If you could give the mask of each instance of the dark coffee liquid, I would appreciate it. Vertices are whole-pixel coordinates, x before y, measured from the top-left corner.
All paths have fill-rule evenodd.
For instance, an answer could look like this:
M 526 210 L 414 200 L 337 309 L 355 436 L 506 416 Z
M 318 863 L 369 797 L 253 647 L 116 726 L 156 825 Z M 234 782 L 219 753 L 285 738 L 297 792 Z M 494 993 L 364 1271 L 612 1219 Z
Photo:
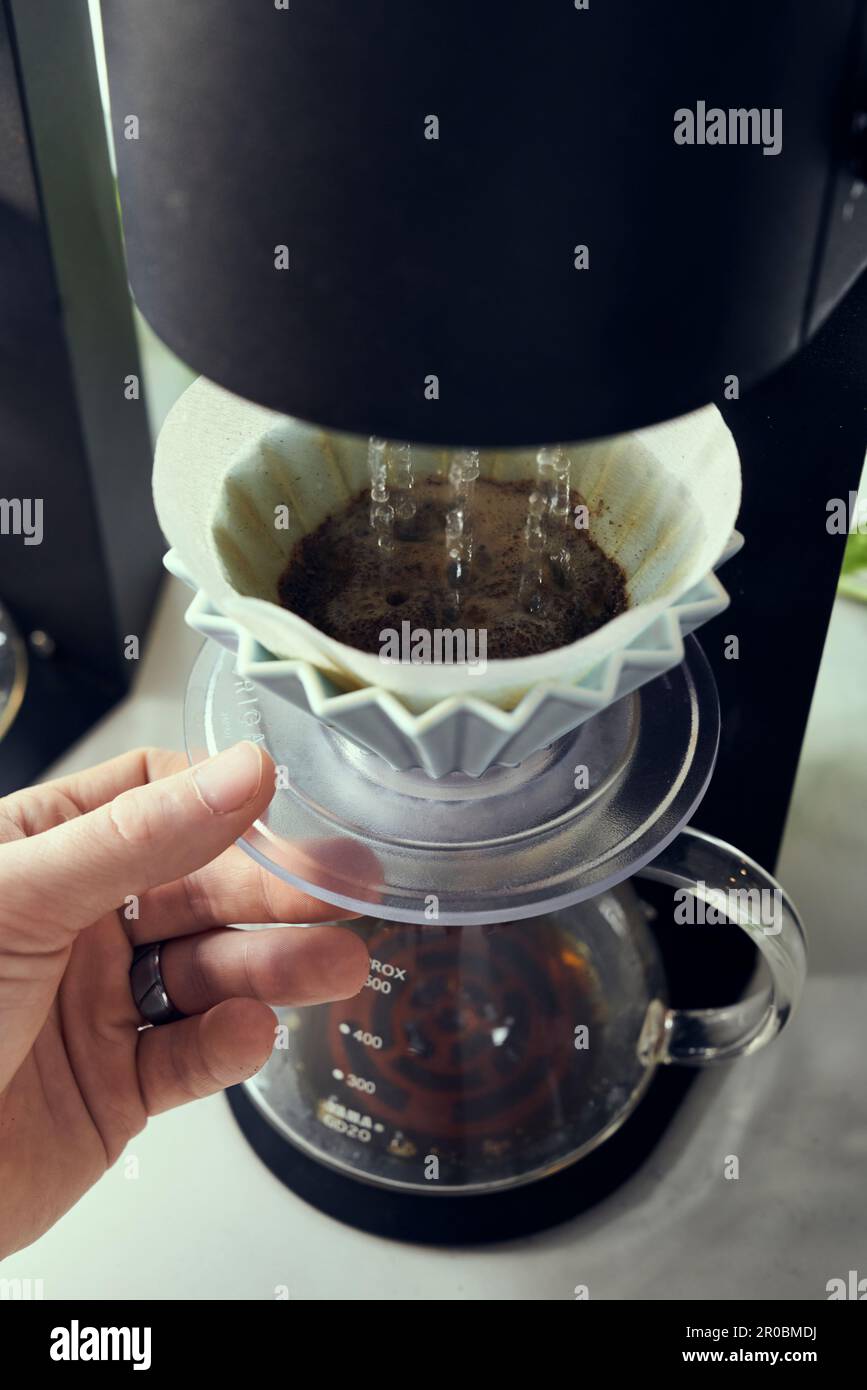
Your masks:
M 591 1102 L 599 1076 L 599 1046 L 578 1050 L 576 1036 L 583 1025 L 599 1040 L 608 1016 L 589 955 L 549 919 L 476 928 L 359 924 L 372 961 L 368 985 L 352 1000 L 298 1012 L 290 1063 L 308 1111 L 315 1113 L 321 1126 L 345 1137 L 350 1151 L 365 1147 L 370 1168 L 396 1180 L 417 1181 L 425 1154 L 439 1155 L 442 1181 L 464 1181 L 467 1169 L 494 1180 L 550 1162 L 569 1149 L 569 1127 Z
M 627 609 L 626 584 L 624 573 L 583 530 L 567 524 L 557 538 L 569 551 L 565 568 L 543 554 L 536 611 L 528 611 L 522 581 L 527 561 L 524 532 L 532 483 L 477 480 L 471 505 L 472 557 L 459 576 L 448 560 L 445 541 L 445 514 L 455 504 L 449 483 L 436 478 L 418 482 L 412 493 L 417 507 L 411 524 L 395 529 L 392 553 L 384 554 L 370 521 L 370 498 L 367 489 L 296 544 L 278 587 L 279 602 L 328 635 L 348 645 L 373 654 L 382 651 L 382 633 L 408 622 L 412 628 L 485 631 L 488 660 L 533 655 L 567 645 L 595 630 Z M 573 489 L 572 508 L 582 500 Z

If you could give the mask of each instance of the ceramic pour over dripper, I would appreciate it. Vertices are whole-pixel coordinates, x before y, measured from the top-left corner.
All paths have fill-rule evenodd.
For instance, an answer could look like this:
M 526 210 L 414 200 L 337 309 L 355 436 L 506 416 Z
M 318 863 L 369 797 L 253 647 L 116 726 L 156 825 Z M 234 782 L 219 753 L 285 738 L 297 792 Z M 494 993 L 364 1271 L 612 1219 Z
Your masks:
M 410 715 L 420 715 L 455 696 L 508 711 L 545 684 L 569 685 L 583 679 L 609 657 L 624 651 L 706 576 L 727 549 L 739 503 L 740 471 L 735 445 L 718 412 L 711 406 L 684 418 L 623 437 L 570 447 L 572 484 L 589 508 L 591 536 L 626 573 L 629 610 L 581 640 L 538 656 L 488 661 L 483 672 L 463 665 L 385 664 L 378 656 L 337 642 L 276 603 L 277 584 L 296 540 L 370 485 L 369 441 L 321 431 L 235 397 L 201 378 L 180 398 L 165 422 L 156 451 L 154 494 L 159 521 L 175 552 L 177 566 L 202 592 L 214 612 L 265 648 L 264 657 L 306 662 L 338 693 L 372 688 L 395 696 Z M 500 480 L 532 478 L 537 451 L 481 451 L 479 476 Z M 416 478 L 449 474 L 450 452 L 414 446 L 411 459 Z

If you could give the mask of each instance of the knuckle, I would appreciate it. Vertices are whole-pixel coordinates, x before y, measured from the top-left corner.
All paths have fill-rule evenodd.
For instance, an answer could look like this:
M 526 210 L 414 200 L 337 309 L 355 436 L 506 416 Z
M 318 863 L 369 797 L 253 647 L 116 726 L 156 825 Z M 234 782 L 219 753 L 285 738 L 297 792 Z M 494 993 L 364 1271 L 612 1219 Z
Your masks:
M 181 881 L 188 912 L 193 923 L 198 926 L 211 926 L 214 921 L 214 912 L 209 891 L 201 873 L 194 871 L 184 877 Z
M 77 805 L 60 789 L 48 786 L 17 791 L 0 800 L 0 843 L 27 838 L 75 819 L 81 814 Z
M 139 789 L 135 788 L 122 793 L 114 799 L 108 808 L 108 826 L 111 835 L 133 849 L 139 849 L 153 844 L 159 833 L 159 808 L 150 797 L 140 796 Z
M 10 797 L 0 801 L 0 845 L 26 838 L 27 832 L 22 823 L 19 807 Z

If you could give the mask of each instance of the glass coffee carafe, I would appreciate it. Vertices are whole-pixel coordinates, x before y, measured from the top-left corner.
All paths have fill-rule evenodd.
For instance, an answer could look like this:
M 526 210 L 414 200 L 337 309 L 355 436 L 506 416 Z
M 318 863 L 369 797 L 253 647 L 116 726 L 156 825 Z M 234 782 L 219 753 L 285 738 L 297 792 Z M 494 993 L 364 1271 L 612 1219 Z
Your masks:
M 468 927 L 365 921 L 357 926 L 372 959 L 367 983 L 357 998 L 335 1004 L 282 1012 L 278 1045 L 263 1072 L 246 1085 L 249 1096 L 284 1137 L 327 1164 L 379 1185 L 421 1191 L 487 1191 L 538 1179 L 587 1153 L 610 1135 L 636 1107 L 658 1064 L 701 1064 L 725 1061 L 759 1048 L 781 1028 L 797 996 L 804 973 L 803 939 L 798 921 L 776 884 L 736 851 L 695 831 L 685 831 L 643 872 L 689 890 L 687 899 L 721 915 L 730 907 L 761 950 L 772 980 L 768 989 L 733 1007 L 692 1012 L 669 1009 L 659 954 L 633 884 L 625 883 L 584 902 L 526 921 Z

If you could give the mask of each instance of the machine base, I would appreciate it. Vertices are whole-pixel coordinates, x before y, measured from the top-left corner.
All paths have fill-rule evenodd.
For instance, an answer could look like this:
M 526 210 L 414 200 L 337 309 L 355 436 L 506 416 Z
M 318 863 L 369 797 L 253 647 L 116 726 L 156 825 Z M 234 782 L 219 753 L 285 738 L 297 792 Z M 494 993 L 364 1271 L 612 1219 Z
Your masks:
M 655 1147 L 676 1112 L 692 1079 L 690 1073 L 669 1071 L 657 1077 L 643 1102 L 615 1136 L 588 1156 L 560 1172 L 530 1184 L 485 1195 L 420 1195 L 388 1190 L 342 1174 L 302 1153 L 270 1125 L 240 1085 L 227 1092 L 230 1107 L 245 1137 L 266 1167 L 298 1196 L 327 1215 L 370 1234 L 414 1243 L 447 1246 L 485 1244 L 528 1236 L 576 1217 L 614 1192 L 637 1171 Z

